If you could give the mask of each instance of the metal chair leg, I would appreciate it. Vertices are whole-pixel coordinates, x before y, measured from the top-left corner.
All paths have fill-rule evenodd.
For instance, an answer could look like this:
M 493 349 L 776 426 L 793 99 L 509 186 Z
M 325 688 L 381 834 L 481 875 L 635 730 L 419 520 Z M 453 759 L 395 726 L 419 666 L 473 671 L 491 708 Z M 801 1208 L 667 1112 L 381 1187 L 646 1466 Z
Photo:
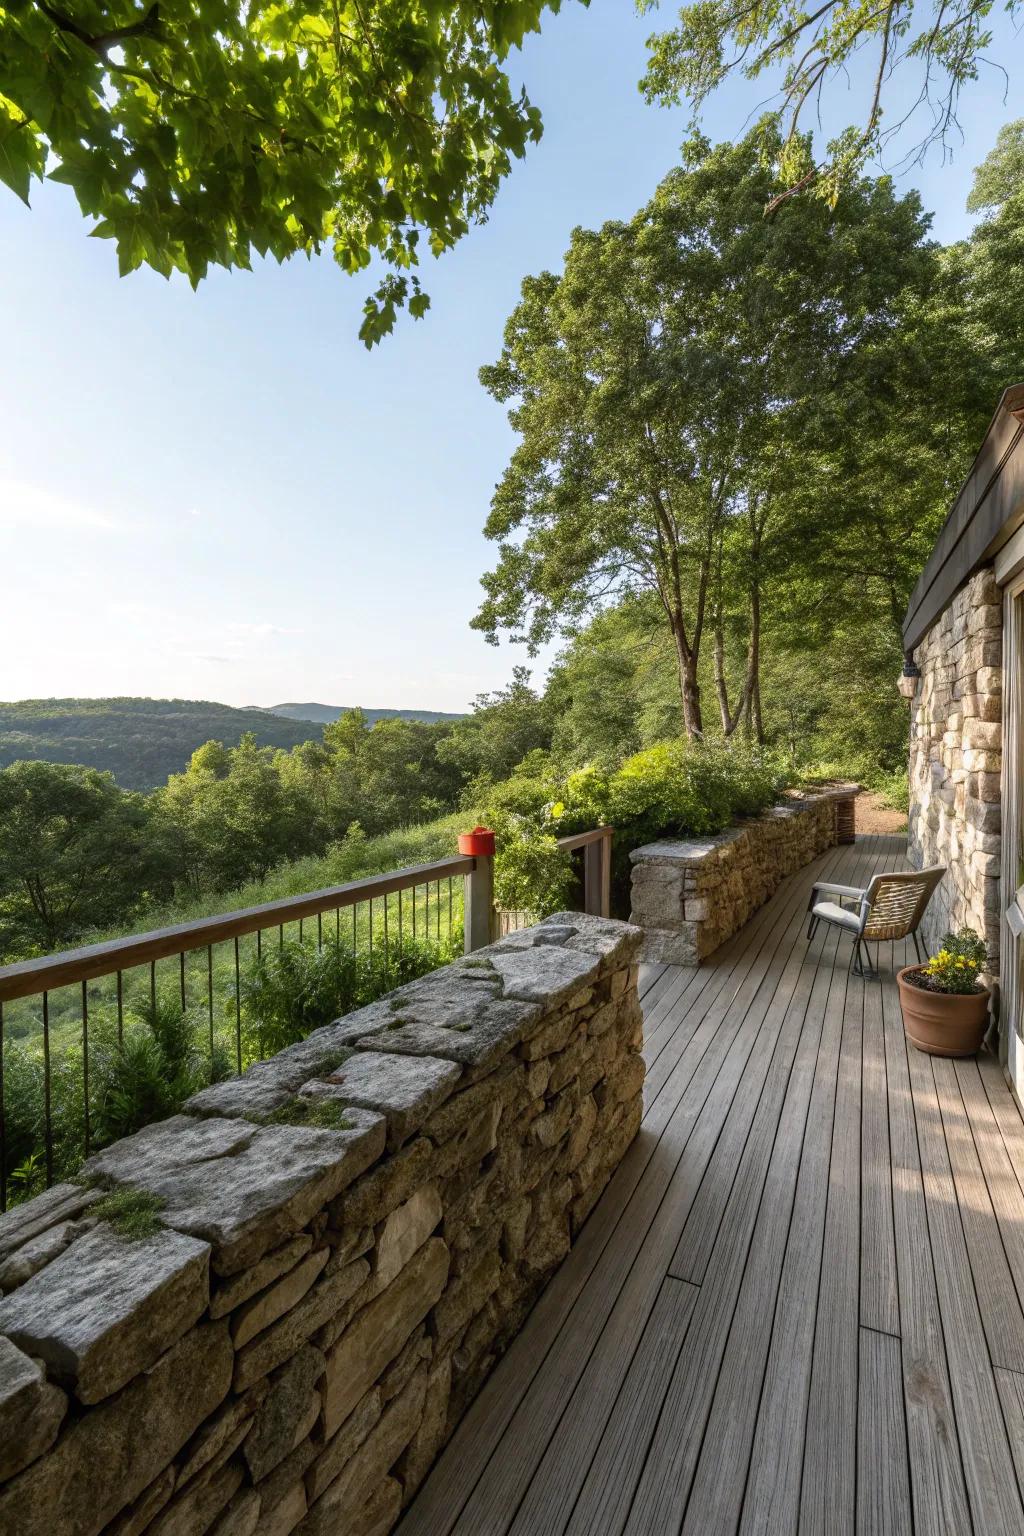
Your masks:
M 820 920 L 812 915 L 809 922 L 807 934 L 808 941 L 813 939 L 818 923 Z
M 922 947 L 918 930 L 915 929 L 912 935 L 918 962 L 923 964 L 926 958 L 922 951 Z
M 851 958 L 850 973 L 865 980 L 876 979 L 877 973 L 871 966 L 869 954 L 863 941 L 859 937 L 855 939 Z

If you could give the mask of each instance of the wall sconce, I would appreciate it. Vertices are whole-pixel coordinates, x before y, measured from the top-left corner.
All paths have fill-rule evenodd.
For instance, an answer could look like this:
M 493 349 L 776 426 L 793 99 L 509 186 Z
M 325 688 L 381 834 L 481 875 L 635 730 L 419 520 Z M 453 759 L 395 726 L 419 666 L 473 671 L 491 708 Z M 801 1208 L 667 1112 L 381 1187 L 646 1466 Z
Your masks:
M 921 675 L 920 670 L 912 658 L 908 656 L 904 660 L 901 675 L 897 682 L 897 688 L 903 698 L 909 701 L 913 698 L 917 683 Z

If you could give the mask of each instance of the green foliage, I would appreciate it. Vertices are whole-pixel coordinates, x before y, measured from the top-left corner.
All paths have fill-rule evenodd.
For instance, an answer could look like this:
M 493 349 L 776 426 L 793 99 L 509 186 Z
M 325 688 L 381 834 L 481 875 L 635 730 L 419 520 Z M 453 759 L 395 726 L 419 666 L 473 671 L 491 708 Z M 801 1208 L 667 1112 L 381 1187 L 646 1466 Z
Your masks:
M 110 919 L 132 905 L 152 883 L 169 888 L 169 864 L 158 839 L 150 835 L 148 808 L 141 797 L 120 792 L 110 775 L 89 769 L 35 762 L 17 762 L 0 772 L 0 936 L 6 931 L 8 941 L 53 945 L 84 921 Z
M 999 131 L 996 144 L 989 154 L 975 170 L 972 189 L 967 202 L 968 212 L 996 211 L 1024 188 L 1024 117 L 1003 125 Z
M 125 1240 L 135 1242 L 154 1236 L 163 1229 L 159 1217 L 165 1203 L 161 1197 L 150 1192 L 121 1188 L 105 1194 L 89 1208 L 90 1216 L 108 1222 L 117 1234 Z
M 930 990 L 953 995 L 971 995 L 977 990 L 979 974 L 984 970 L 988 962 L 987 948 L 975 929 L 964 927 L 955 933 L 950 932 L 945 935 L 936 954 L 930 957 L 922 973 Z
M 295 1097 L 262 1119 L 264 1124 L 284 1124 L 330 1130 L 342 1131 L 353 1128 L 351 1116 L 347 1115 L 345 1107 L 327 1093 Z
M 253 733 L 260 745 L 290 749 L 310 738 L 320 739 L 321 727 L 254 708 L 235 708 L 211 702 L 124 697 L 101 699 L 47 699 L 0 703 L 0 768 L 18 760 L 40 760 L 81 765 L 112 773 L 121 788 L 148 791 L 164 784 L 169 775 L 182 770 L 193 753 L 212 737 L 230 747 L 236 745 L 247 731 Z
M 690 142 L 683 159 L 632 221 L 574 232 L 561 277 L 549 272 L 525 279 L 498 362 L 481 370 L 482 384 L 508 408 L 519 442 L 494 496 L 485 533 L 500 545 L 497 567 L 482 578 L 486 597 L 473 624 L 494 641 L 501 630 L 535 648 L 618 598 L 658 607 L 677 671 L 685 730 L 696 738 L 706 729 L 699 672 L 705 631 L 713 631 L 716 693 L 725 735 L 743 721 L 759 735 L 758 657 L 765 585 L 780 569 L 821 553 L 821 534 L 824 492 L 807 472 L 834 431 L 878 393 L 877 356 L 899 329 L 904 294 L 926 292 L 934 265 L 917 196 L 896 199 L 889 181 L 858 181 L 834 211 L 819 203 L 764 218 L 764 204 L 779 187 L 754 133 L 735 146 Z M 746 634 L 738 702 L 730 700 L 729 651 Z
M 739 9 L 725 0 L 685 0 L 675 25 L 649 39 L 650 56 L 642 87 L 648 100 L 670 105 L 688 99 L 696 121 L 709 97 L 735 72 L 752 81 L 768 72 L 774 84 L 774 104 L 761 121 L 765 156 L 777 167 L 784 197 L 809 187 L 830 206 L 906 124 L 899 97 L 925 106 L 928 123 L 916 147 L 920 156 L 934 142 L 951 152 L 958 144 L 957 104 L 962 87 L 976 81 L 992 36 L 985 23 L 992 4 L 976 5 L 971 1 L 887 0 L 877 7 L 858 0 L 827 0 L 821 7 L 805 8 L 796 0 L 755 0 Z M 802 126 L 824 101 L 850 89 L 850 76 L 861 81 L 859 121 L 839 131 L 817 156 Z M 890 129 L 885 122 L 885 104 L 895 93 L 898 113 Z M 1012 17 L 1019 9 L 1019 0 L 1005 0 L 1005 9 Z M 636 0 L 642 13 L 654 8 L 658 0 Z M 894 74 L 902 78 L 902 89 L 892 86 Z M 867 58 L 868 69 L 854 67 Z
M 888 774 L 879 772 L 870 780 L 870 787 L 878 792 L 884 805 L 909 816 L 909 777 L 907 769 L 903 768 Z
M 511 48 L 539 26 L 544 0 L 494 7 L 448 0 L 425 10 L 404 0 L 374 0 L 348 8 L 287 4 L 230 7 L 199 0 L 182 5 L 89 0 L 71 10 L 32 1 L 0 7 L 0 179 L 27 203 L 33 176 L 70 184 L 96 235 L 116 241 L 121 275 L 146 263 L 165 276 L 178 269 L 196 286 L 212 265 L 249 268 L 254 252 L 280 260 L 330 245 L 341 269 L 352 274 L 382 262 L 387 273 L 365 305 L 361 335 L 368 346 L 390 330 L 401 305 L 419 318 L 430 304 L 415 274 L 421 243 L 436 255 L 454 245 L 472 222 L 483 219 L 512 160 L 541 135 L 539 114 L 501 68 Z
M 312 1031 L 455 958 L 447 943 L 394 938 L 383 952 L 380 933 L 373 955 L 365 951 L 354 952 L 329 942 L 319 949 L 314 943 L 289 941 L 280 946 L 267 948 L 242 982 L 243 1034 L 246 1057 L 262 1060 L 307 1037 Z
M 578 903 L 577 881 L 569 856 L 557 848 L 557 838 L 604 823 L 613 826 L 613 898 L 618 910 L 626 909 L 630 849 L 665 836 L 701 836 L 720 831 L 738 817 L 755 814 L 776 799 L 786 776 L 772 755 L 738 741 L 730 744 L 694 743 L 677 740 L 661 742 L 630 757 L 610 773 L 590 764 L 561 777 L 551 763 L 538 755 L 533 761 L 534 775 L 519 774 L 493 792 L 484 815 L 497 834 L 495 883 L 498 906 L 541 916 Z
M 230 1065 L 223 1052 L 216 1051 L 212 1060 L 198 1024 L 176 999 L 159 995 L 139 1008 L 134 1019 L 127 1021 L 122 1040 L 99 1041 L 93 1065 L 93 1095 L 92 1122 L 95 1145 L 102 1146 L 178 1112 L 189 1096 L 230 1072 Z

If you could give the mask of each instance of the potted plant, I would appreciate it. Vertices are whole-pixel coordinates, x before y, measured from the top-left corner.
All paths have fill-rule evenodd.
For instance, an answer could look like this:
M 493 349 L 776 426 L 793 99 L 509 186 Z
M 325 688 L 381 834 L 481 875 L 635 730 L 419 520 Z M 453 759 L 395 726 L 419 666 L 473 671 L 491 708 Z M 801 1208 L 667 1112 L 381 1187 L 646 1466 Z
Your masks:
M 973 929 L 966 927 L 945 936 L 937 953 L 925 963 L 904 967 L 896 974 L 906 1034 L 911 1043 L 924 1052 L 947 1057 L 974 1056 L 980 1047 L 988 1025 L 990 992 L 979 979 L 988 959 L 985 944 Z

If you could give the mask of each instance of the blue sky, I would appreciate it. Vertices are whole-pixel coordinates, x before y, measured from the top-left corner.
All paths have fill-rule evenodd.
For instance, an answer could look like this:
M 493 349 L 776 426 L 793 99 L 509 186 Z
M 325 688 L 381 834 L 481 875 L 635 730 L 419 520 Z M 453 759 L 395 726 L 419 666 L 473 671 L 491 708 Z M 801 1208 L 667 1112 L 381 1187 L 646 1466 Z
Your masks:
M 494 359 L 523 274 L 558 265 L 572 227 L 633 213 L 676 159 L 688 113 L 646 107 L 637 90 L 651 18 L 637 18 L 627 0 L 595 0 L 589 10 L 570 3 L 512 63 L 545 116 L 545 137 L 505 184 L 489 222 L 424 274 L 434 307 L 369 354 L 355 338 L 367 281 L 344 277 L 329 257 L 212 276 L 197 292 L 144 270 L 119 281 L 111 246 L 88 238 L 69 189 L 53 185 L 35 192 L 31 212 L 0 188 L 0 280 L 3 296 L 3 365 L 0 381 L 1 696 L 130 694 L 194 697 L 265 705 L 287 700 L 454 709 L 505 681 L 522 654 L 506 645 L 496 650 L 468 628 L 493 551 L 479 531 L 513 440 L 503 414 L 476 382 L 480 364 Z M 919 187 L 943 240 L 967 233 L 964 204 L 973 168 L 1012 112 L 992 71 L 962 102 L 965 142 L 950 166 L 935 155 L 898 182 Z M 735 135 L 763 92 L 738 83 L 723 91 L 705 120 L 713 139 Z M 1019 38 L 997 22 L 996 57 L 1019 53 Z

